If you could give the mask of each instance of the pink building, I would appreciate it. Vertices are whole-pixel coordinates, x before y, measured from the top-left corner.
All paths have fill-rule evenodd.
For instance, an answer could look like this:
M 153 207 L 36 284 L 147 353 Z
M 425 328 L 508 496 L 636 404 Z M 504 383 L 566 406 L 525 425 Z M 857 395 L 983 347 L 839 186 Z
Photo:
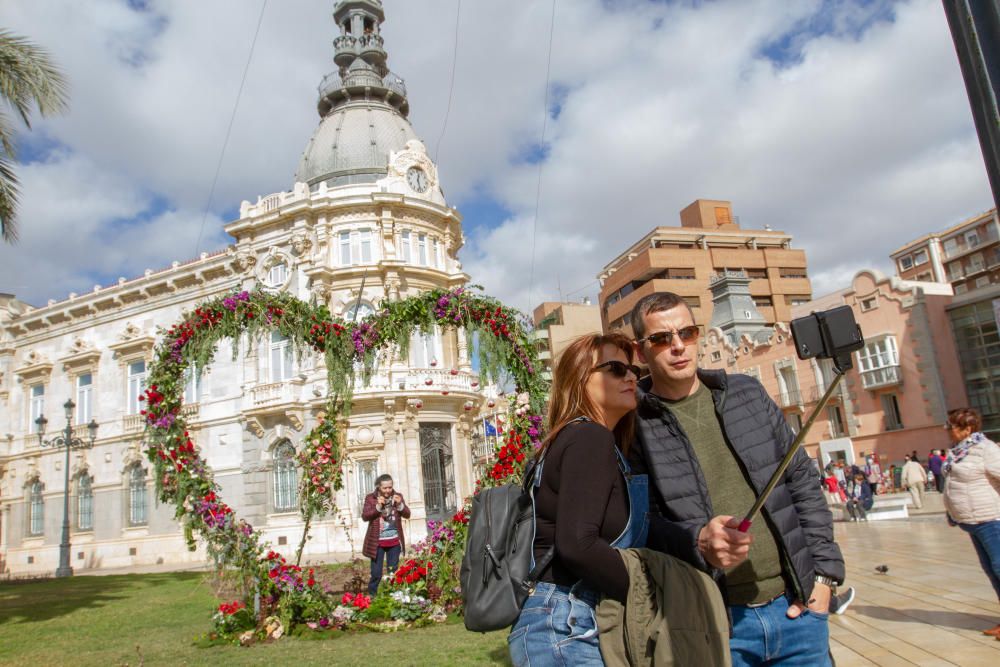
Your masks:
M 845 304 L 851 307 L 867 341 L 864 349 L 854 354 L 854 367 L 844 378 L 834 397 L 816 420 L 806 439 L 806 449 L 811 456 L 821 455 L 821 463 L 840 458 L 852 463 L 861 453 L 878 452 L 884 466 L 902 462 L 904 454 L 916 450 L 924 460 L 929 449 L 950 446 L 942 426 L 948 409 L 968 405 L 954 338 L 945 309 L 953 298 L 950 284 L 905 281 L 864 270 L 855 276 L 849 289 L 794 307 L 792 319 Z M 712 328 L 700 343 L 701 365 L 757 377 L 782 409 L 793 430 L 798 431 L 834 377 L 832 361 L 798 360 L 787 324 L 779 322 L 769 336 L 740 336 L 738 345 L 719 328 Z

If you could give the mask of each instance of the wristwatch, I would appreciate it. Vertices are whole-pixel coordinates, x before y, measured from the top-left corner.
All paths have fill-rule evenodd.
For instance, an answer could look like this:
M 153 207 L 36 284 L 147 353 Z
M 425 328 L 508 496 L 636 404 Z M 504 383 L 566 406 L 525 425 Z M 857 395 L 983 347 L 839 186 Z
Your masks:
M 823 575 L 816 575 L 814 579 L 815 583 L 825 584 L 830 588 L 832 593 L 835 594 L 837 587 L 837 582 L 833 578 Z

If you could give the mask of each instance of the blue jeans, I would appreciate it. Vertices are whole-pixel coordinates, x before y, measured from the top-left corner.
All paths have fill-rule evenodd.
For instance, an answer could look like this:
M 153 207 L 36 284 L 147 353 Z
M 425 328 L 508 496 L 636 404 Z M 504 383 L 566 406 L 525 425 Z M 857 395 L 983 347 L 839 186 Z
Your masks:
M 977 524 L 958 524 L 965 532 L 969 533 L 982 568 L 989 579 L 999 599 L 1000 599 L 1000 519 Z
M 508 642 L 511 660 L 516 667 L 599 666 L 605 664 L 601 658 L 595 610 L 599 597 L 595 592 L 585 589 L 580 582 L 571 588 L 541 581 L 527 600 L 508 638 Z
M 806 610 L 795 620 L 785 616 L 790 604 L 784 595 L 761 607 L 731 606 L 733 629 L 730 644 L 733 667 L 768 665 L 815 667 L 828 666 L 832 664 L 829 654 L 829 637 L 828 614 Z
M 402 546 L 398 545 L 386 548 L 381 546 L 377 547 L 376 558 L 371 560 L 371 578 L 368 587 L 369 594 L 373 596 L 375 595 L 382 577 L 383 567 L 383 558 L 386 562 L 387 570 L 391 575 L 397 568 Z

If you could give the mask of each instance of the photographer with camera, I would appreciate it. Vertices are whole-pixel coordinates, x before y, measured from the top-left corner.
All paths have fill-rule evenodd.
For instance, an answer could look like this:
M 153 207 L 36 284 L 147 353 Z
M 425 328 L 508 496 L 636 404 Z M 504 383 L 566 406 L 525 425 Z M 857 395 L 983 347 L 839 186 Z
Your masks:
M 400 556 L 405 549 L 404 537 L 401 520 L 410 517 L 410 509 L 406 504 L 402 495 L 394 490 L 392 477 L 386 473 L 376 478 L 376 489 L 365 497 L 361 518 L 369 523 L 363 545 L 362 553 L 371 560 L 371 576 L 368 588 L 369 594 L 375 596 L 384 571 L 386 576 L 391 575 L 397 568 Z
M 747 533 L 739 531 L 754 518 L 739 519 L 757 501 L 793 443 L 793 435 L 780 410 L 758 381 L 748 376 L 698 368 L 698 329 L 686 301 L 674 293 L 656 293 L 640 299 L 632 311 L 631 322 L 640 359 L 648 364 L 651 376 L 640 381 L 633 469 L 637 474 L 647 472 L 651 481 L 651 508 L 660 507 L 651 520 L 648 546 L 679 558 L 714 576 L 726 600 L 733 626 L 730 643 L 733 665 L 784 664 L 830 665 L 828 615 L 832 593 L 845 576 L 843 557 L 833 538 L 832 517 L 806 452 L 797 451 Z

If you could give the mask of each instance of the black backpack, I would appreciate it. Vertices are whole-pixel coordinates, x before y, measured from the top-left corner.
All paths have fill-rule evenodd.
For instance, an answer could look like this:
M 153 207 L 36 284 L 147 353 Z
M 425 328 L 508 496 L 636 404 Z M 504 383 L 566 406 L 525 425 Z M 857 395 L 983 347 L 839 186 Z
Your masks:
M 535 534 L 534 490 L 540 482 L 544 453 L 537 462 L 533 461 L 527 466 L 522 484 L 511 484 L 483 490 L 473 497 L 466 547 L 460 571 L 460 581 L 464 604 L 464 622 L 468 630 L 482 632 L 500 630 L 511 626 L 516 621 L 527 598 L 533 591 L 536 583 L 553 558 L 554 548 L 550 548 L 537 563 L 533 562 L 533 546 Z

